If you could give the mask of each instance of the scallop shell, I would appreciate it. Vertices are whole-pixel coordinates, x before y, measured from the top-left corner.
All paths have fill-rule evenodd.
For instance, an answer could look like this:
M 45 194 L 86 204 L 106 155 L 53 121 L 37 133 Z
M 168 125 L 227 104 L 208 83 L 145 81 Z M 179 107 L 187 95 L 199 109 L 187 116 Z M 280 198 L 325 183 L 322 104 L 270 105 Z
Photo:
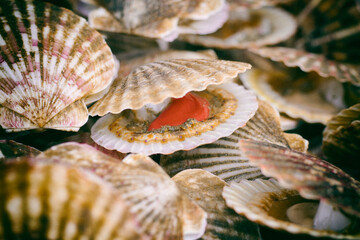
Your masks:
M 283 146 L 288 147 L 289 145 L 280 127 L 278 112 L 268 104 L 259 100 L 259 107 L 254 117 L 249 120 L 244 127 L 238 129 L 231 135 L 220 139 L 210 144 L 200 146 L 190 151 L 179 151 L 170 155 L 162 155 L 160 159 L 160 164 L 171 177 L 183 170 L 188 169 L 200 168 L 218 176 L 226 182 L 235 181 L 239 181 L 243 179 L 254 179 L 263 177 L 259 169 L 250 165 L 247 158 L 243 155 L 238 146 L 239 139 L 250 139 L 275 143 Z M 299 144 L 298 140 L 290 145 Z
M 289 38 L 295 33 L 297 25 L 295 20 L 292 15 L 281 9 L 277 8 L 264 8 L 255 10 L 247 9 L 240 9 L 230 12 L 229 20 L 223 25 L 223 27 L 216 32 L 212 34 L 200 36 L 201 35 L 185 35 L 181 36 L 181 39 L 193 44 L 197 44 L 209 47 L 214 47 L 227 49 L 228 48 L 238 48 L 242 49 L 252 47 L 258 47 L 266 45 L 276 44 Z
M 143 0 L 138 1 L 123 1 L 115 4 L 109 3 L 103 4 L 104 8 L 99 8 L 90 12 L 89 15 L 89 19 L 90 25 L 98 29 L 115 32 L 119 32 L 144 36 L 152 38 L 167 38 L 171 41 L 177 37 L 176 33 L 180 26 L 182 21 L 191 20 L 204 20 L 219 12 L 224 8 L 225 2 L 224 0 L 208 0 L 186 1 L 162 0 L 160 1 L 150 2 Z M 219 29 L 222 24 L 217 24 Z M 172 36 L 170 40 L 169 36 Z
M 189 169 L 191 170 L 186 170 L 179 173 L 172 178 L 177 184 L 180 189 L 191 199 L 204 209 L 205 209 L 208 214 L 208 222 L 205 233 L 201 239 L 213 240 L 218 239 L 261 239 L 259 230 L 257 225 L 248 221 L 234 212 L 233 210 L 227 207 L 224 200 L 221 195 L 224 187 L 228 185 L 225 182 L 216 176 L 203 170 L 197 169 Z
M 278 180 L 281 186 L 299 191 L 300 195 L 307 199 L 322 199 L 334 206 L 339 208 L 351 215 L 360 216 L 360 201 L 358 201 L 360 194 L 360 183 L 352 178 L 340 169 L 329 163 L 313 156 L 298 152 L 273 144 L 261 142 L 241 140 L 240 147 L 246 157 L 247 156 L 252 164 L 259 167 L 264 175 L 274 177 Z
M 0 162 L 5 159 L 26 156 L 32 157 L 37 155 L 41 152 L 35 148 L 17 142 L 12 140 L 0 140 Z
M 350 167 L 352 169 L 359 169 L 360 143 L 360 104 L 357 104 L 349 108 L 342 110 L 339 114 L 335 116 L 328 122 L 326 127 L 323 133 L 323 151 L 327 158 L 333 162 L 337 165 Z
M 138 227 L 141 234 L 146 236 L 151 239 L 179 239 L 183 237 L 186 239 L 194 239 L 199 237 L 203 234 L 206 224 L 206 213 L 199 207 L 184 196 L 179 190 L 176 185 L 164 171 L 154 162 L 150 158 L 140 155 L 128 155 L 122 162 L 102 153 L 87 145 L 74 143 L 67 143 L 55 146 L 44 152 L 41 156 L 49 161 L 62 162 L 92 171 L 97 175 L 113 185 L 117 192 L 128 205 L 130 212 L 132 212 L 139 223 Z
M 320 76 L 325 77 L 333 77 L 341 82 L 349 82 L 355 85 L 360 86 L 360 73 L 358 69 L 354 66 L 326 59 L 323 55 L 306 52 L 302 50 L 295 49 L 282 47 L 272 47 L 268 48 L 250 49 L 250 51 L 263 57 L 268 58 L 274 61 L 283 62 L 286 66 L 293 67 L 299 67 L 302 71 L 307 72 L 313 71 L 317 72 Z
M 288 74 L 284 71 L 275 70 L 271 72 L 265 71 L 258 69 L 254 69 L 240 76 L 245 86 L 254 91 L 259 97 L 259 98 L 272 104 L 281 112 L 283 112 L 293 118 L 299 118 L 311 123 L 319 122 L 324 124 L 341 109 L 339 105 L 335 105 L 328 100 L 326 94 L 332 93 L 341 100 L 343 93 L 341 84 L 332 78 L 323 78 L 314 73 L 305 74 L 299 73 L 301 77 L 295 77 L 298 75 L 291 74 L 293 75 Z
M 158 153 L 167 154 L 180 150 L 189 150 L 203 144 L 211 143 L 222 137 L 230 135 L 238 128 L 244 125 L 255 113 L 258 106 L 255 96 L 249 91 L 234 83 L 227 83 L 217 87 L 209 86 L 207 92 L 202 94 L 210 94 L 217 97 L 221 100 L 221 104 L 208 119 L 203 121 L 189 120 L 179 126 L 171 127 L 164 127 L 157 131 L 146 131 L 147 126 L 142 126 L 140 130 L 134 130 L 126 126 L 134 121 L 134 117 L 128 112 L 121 113 L 117 115 L 108 114 L 97 121 L 91 130 L 91 136 L 96 143 L 108 149 L 115 149 L 121 152 L 141 153 L 147 155 Z
M 114 188 L 91 173 L 85 172 L 73 167 L 69 167 L 59 164 L 51 164 L 36 160 L 24 159 L 19 162 L 8 162 L 0 167 L 0 180 L 1 184 L 0 195 L 0 238 L 5 239 L 103 239 L 132 239 L 141 237 L 136 232 L 137 225 L 124 202 L 116 193 Z
M 300 202 L 307 202 L 300 197 L 297 191 L 282 188 L 275 180 L 267 180 L 257 179 L 254 181 L 250 181 L 244 180 L 239 183 L 232 182 L 230 186 L 224 187 L 223 196 L 227 205 L 235 210 L 238 214 L 246 216 L 250 220 L 272 228 L 284 230 L 297 234 L 307 234 L 318 237 L 329 237 L 341 239 L 354 239 L 359 238 L 360 234 L 339 233 L 332 231 L 322 230 L 318 230 L 298 224 L 290 222 L 286 215 L 286 210 L 295 203 Z
M 114 113 L 119 113 L 126 109 L 139 109 L 146 104 L 151 103 L 155 104 L 163 102 L 167 98 L 171 97 L 178 98 L 183 96 L 190 91 L 201 91 L 205 89 L 210 85 L 223 83 L 226 79 L 231 79 L 251 68 L 251 65 L 244 63 L 221 60 L 203 59 L 174 59 L 154 62 L 139 66 L 119 82 L 117 82 L 116 89 L 114 89 L 104 98 L 93 105 L 90 109 L 90 114 L 102 116 L 109 112 Z
M 79 17 L 70 11 L 39 1 L 7 1 L 0 6 L 0 45 L 1 49 L 0 54 L 0 124 L 9 131 L 18 131 L 35 128 L 51 128 L 70 131 L 76 131 L 88 120 L 88 113 L 83 99 L 104 89 L 111 81 L 114 74 L 114 62 L 111 51 L 99 33 L 89 27 L 84 19 Z

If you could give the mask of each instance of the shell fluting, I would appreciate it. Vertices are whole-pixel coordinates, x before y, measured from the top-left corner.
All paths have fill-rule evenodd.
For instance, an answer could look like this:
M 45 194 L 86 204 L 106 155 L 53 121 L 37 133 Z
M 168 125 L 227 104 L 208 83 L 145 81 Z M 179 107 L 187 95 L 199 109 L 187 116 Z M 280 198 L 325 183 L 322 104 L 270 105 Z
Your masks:
M 88 26 L 86 20 L 65 9 L 57 7 L 41 1 L 21 0 L 10 1 L 6 0 L 0 7 L 1 16 L 0 21 L 0 115 L 7 115 L 2 120 L 1 125 L 10 130 L 38 128 L 52 128 L 52 124 L 48 123 L 54 118 L 58 118 L 54 128 L 61 128 L 65 131 L 68 126 L 72 130 L 77 129 L 87 121 L 87 111 L 83 102 L 74 106 L 70 106 L 85 97 L 103 90 L 111 81 L 114 74 L 114 62 L 111 51 L 100 34 Z M 68 107 L 72 108 L 71 114 L 79 114 L 70 122 L 64 119 L 69 112 L 64 110 Z

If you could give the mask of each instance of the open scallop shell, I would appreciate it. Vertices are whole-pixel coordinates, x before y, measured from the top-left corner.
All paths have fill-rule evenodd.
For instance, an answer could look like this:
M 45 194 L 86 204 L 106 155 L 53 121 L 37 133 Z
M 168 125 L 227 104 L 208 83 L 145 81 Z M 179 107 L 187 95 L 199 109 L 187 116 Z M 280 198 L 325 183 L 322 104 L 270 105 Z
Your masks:
M 228 83 L 218 86 L 208 86 L 207 92 L 213 94 L 217 94 L 221 100 L 222 104 L 217 109 L 209 119 L 203 121 L 189 120 L 179 126 L 152 131 L 134 130 L 127 128 L 127 125 L 134 121 L 134 117 L 126 112 L 115 115 L 110 114 L 103 117 L 97 121 L 91 130 L 91 136 L 96 143 L 108 149 L 115 149 L 121 152 L 141 153 L 147 155 L 158 153 L 167 154 L 180 150 L 189 150 L 203 144 L 211 143 L 222 137 L 230 135 L 238 128 L 244 125 L 255 113 L 258 106 L 255 96 L 249 91 L 234 83 Z
M 136 232 L 137 224 L 124 201 L 116 194 L 116 190 L 109 184 L 90 173 L 75 168 L 53 163 L 49 164 L 38 160 L 23 159 L 19 162 L 7 162 L 0 167 L 0 238 L 7 239 L 55 239 L 132 239 L 141 237 Z
M 349 82 L 355 85 L 360 86 L 360 72 L 356 67 L 338 62 L 326 59 L 323 55 L 306 52 L 302 50 L 282 47 L 272 47 L 268 48 L 250 49 L 250 51 L 263 57 L 268 58 L 274 61 L 283 62 L 286 66 L 293 67 L 299 67 L 302 71 L 307 72 L 313 71 L 317 72 L 320 76 L 325 77 L 333 77 L 341 82 Z
M 70 131 L 76 131 L 88 120 L 88 113 L 83 98 L 101 91 L 111 82 L 114 74 L 114 62 L 111 51 L 99 33 L 89 27 L 85 19 L 79 17 L 70 11 L 39 1 L 27 1 L 16 0 L 4 2 L 0 7 L 0 49 L 0 125 L 9 131 L 17 131 L 35 128 L 51 128 Z
M 360 165 L 359 159 L 360 153 L 360 104 L 357 104 L 349 108 L 342 110 L 340 113 L 329 120 L 323 134 L 323 151 L 327 158 L 333 162 L 337 165 L 345 166 L 353 168 L 358 169 Z
M 340 169 L 329 163 L 313 156 L 291 150 L 274 144 L 245 140 L 240 140 L 240 147 L 246 157 L 247 156 L 252 164 L 260 168 L 264 175 L 276 178 L 279 182 L 281 186 L 299 191 L 300 195 L 307 199 L 321 199 L 340 209 L 351 215 L 360 216 L 360 201 L 358 201 L 360 194 L 360 183 L 352 178 Z
M 210 85 L 223 83 L 226 79 L 231 79 L 251 68 L 251 65 L 244 63 L 221 60 L 205 59 L 175 59 L 173 60 L 167 60 L 149 63 L 136 68 L 116 85 L 116 89 L 112 89 L 112 91 L 101 100 L 94 104 L 90 109 L 90 114 L 102 116 L 109 112 L 114 113 L 119 113 L 126 109 L 139 109 L 149 103 L 157 104 L 162 102 L 169 97 L 177 98 L 182 97 L 187 93 L 191 91 L 201 91 L 205 89 Z
M 98 29 L 115 32 L 119 32 L 139 35 L 154 38 L 161 38 L 171 41 L 175 39 L 181 30 L 183 31 L 187 29 L 181 29 L 181 23 L 188 20 L 195 21 L 203 21 L 215 15 L 223 10 L 225 5 L 225 0 L 209 0 L 185 1 L 163 0 L 150 3 L 144 0 L 134 1 L 128 0 L 114 4 L 104 3 L 102 7 L 94 10 L 89 13 L 89 21 L 92 26 Z M 225 20 L 221 18 L 219 23 L 214 31 L 222 25 Z M 211 29 L 205 33 L 211 32 Z M 213 26 L 208 27 L 212 28 Z
M 252 70 L 239 76 L 245 85 L 259 96 L 259 98 L 268 102 L 275 106 L 279 111 L 284 113 L 293 118 L 299 118 L 311 123 L 319 122 L 324 124 L 339 111 L 342 100 L 343 93 L 341 84 L 332 78 L 323 78 L 315 73 L 309 73 L 305 75 L 301 71 L 299 77 L 290 74 L 285 71 L 274 70 L 270 72 L 257 69 L 252 69 Z M 338 105 L 336 101 L 330 102 L 334 99 L 327 99 L 330 93 L 335 93 L 329 97 L 334 96 L 341 101 Z
M 298 224 L 290 222 L 286 215 L 286 211 L 290 206 L 299 202 L 306 202 L 306 200 L 301 198 L 297 191 L 283 188 L 275 181 L 273 179 L 269 180 L 256 179 L 255 181 L 250 181 L 244 180 L 239 183 L 234 182 L 224 188 L 223 195 L 227 205 L 235 210 L 238 214 L 246 216 L 250 220 L 272 228 L 279 229 L 298 234 L 307 234 L 318 237 L 329 237 L 341 239 L 357 239 L 360 235 L 360 234 L 338 233 L 326 230 L 316 230 L 312 228 Z
M 260 233 L 257 225 L 248 221 L 234 212 L 233 210 L 227 207 L 222 196 L 223 187 L 228 185 L 225 182 L 216 176 L 203 170 L 197 169 L 192 169 L 190 170 L 186 170 L 179 173 L 172 178 L 181 190 L 183 192 L 191 199 L 204 209 L 205 209 L 208 215 L 206 231 L 202 237 L 202 239 L 212 240 L 229 239 L 260 239 Z
M 102 153 L 87 145 L 75 143 L 66 143 L 55 146 L 44 152 L 39 156 L 51 161 L 68 163 L 81 168 L 93 171 L 97 175 L 113 185 L 117 192 L 128 205 L 129 210 L 134 214 L 139 223 L 139 229 L 140 233 L 147 236 L 152 239 L 179 239 L 184 237 L 186 239 L 194 239 L 199 237 L 203 234 L 206 224 L 206 213 L 199 207 L 184 196 L 179 190 L 176 185 L 164 171 L 154 162 L 148 157 L 141 155 L 129 155 L 122 162 Z
M 295 33 L 297 24 L 294 18 L 288 13 L 278 8 L 263 8 L 255 10 L 247 9 L 240 9 L 231 11 L 228 21 L 223 26 L 223 27 L 216 32 L 208 35 L 185 35 L 181 36 L 181 39 L 194 44 L 202 45 L 207 47 L 228 48 L 241 48 L 258 47 L 266 45 L 276 44 L 289 38 Z
M 263 177 L 259 169 L 250 165 L 247 158 L 243 155 L 238 146 L 239 139 L 250 139 L 275 143 L 287 147 L 290 145 L 301 145 L 299 142 L 305 142 L 303 145 L 307 145 L 307 141 L 303 139 L 288 143 L 280 127 L 278 112 L 268 104 L 259 100 L 259 107 L 255 115 L 248 121 L 244 127 L 238 129 L 229 136 L 220 139 L 210 144 L 203 145 L 189 151 L 179 151 L 169 155 L 162 155 L 160 159 L 160 164 L 167 172 L 171 177 L 183 170 L 188 169 L 200 168 L 216 175 L 227 182 L 234 181 L 239 181 L 242 179 L 254 179 Z M 307 151 L 305 147 L 302 151 Z
M 40 151 L 35 148 L 17 142 L 12 140 L 0 140 L 0 162 L 4 159 L 25 156 L 32 157 L 37 155 L 41 153 Z

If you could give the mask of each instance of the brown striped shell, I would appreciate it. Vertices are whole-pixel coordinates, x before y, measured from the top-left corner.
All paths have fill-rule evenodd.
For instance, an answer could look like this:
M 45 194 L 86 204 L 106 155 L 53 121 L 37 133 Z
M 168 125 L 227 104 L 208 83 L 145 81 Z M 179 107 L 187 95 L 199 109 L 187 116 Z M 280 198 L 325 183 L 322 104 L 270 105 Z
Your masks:
M 285 11 L 279 8 L 262 8 L 257 10 L 247 9 L 239 9 L 231 11 L 228 21 L 219 30 L 214 33 L 206 35 L 194 35 L 190 34 L 181 36 L 181 39 L 194 44 L 202 45 L 208 47 L 214 47 L 226 49 L 231 48 L 246 49 L 250 47 L 258 47 L 266 45 L 276 44 L 289 38 L 295 33 L 297 25 L 294 17 Z
M 324 153 L 330 161 L 339 166 L 343 166 L 350 167 L 350 169 L 358 169 L 360 165 L 359 159 L 360 153 L 360 104 L 356 104 L 349 108 L 343 110 L 338 114 L 329 120 L 323 133 L 323 143 L 322 147 Z
M 351 233 L 346 231 L 342 232 L 337 232 L 329 230 L 319 230 L 312 227 L 314 216 L 319 204 L 319 203 L 302 198 L 297 191 L 283 188 L 273 179 L 267 180 L 257 179 L 253 181 L 244 180 L 239 183 L 234 182 L 224 188 L 223 195 L 227 205 L 235 210 L 238 214 L 246 216 L 250 220 L 261 224 L 271 228 L 283 230 L 297 234 L 307 234 L 318 237 L 328 237 L 340 239 L 358 239 L 360 235 L 359 231 L 356 230 Z M 295 213 L 292 218 L 288 211 L 296 205 L 305 205 L 300 213 Z M 301 219 L 305 219 L 304 223 Z
M 197 205 L 191 201 L 179 190 L 174 181 L 163 171 L 161 167 L 148 157 L 141 155 L 129 155 L 122 161 L 111 157 L 85 144 L 71 143 L 65 143 L 53 147 L 42 153 L 39 157 L 46 159 L 49 161 L 66 163 L 84 169 L 92 171 L 98 176 L 106 181 L 115 187 L 117 193 L 128 204 L 128 209 L 132 212 L 139 223 L 138 229 L 141 234 L 151 239 L 179 239 L 184 237 L 186 239 L 194 239 L 199 237 L 204 233 L 206 222 L 206 213 Z
M 221 138 L 213 143 L 200 146 L 195 149 L 188 151 L 179 151 L 169 155 L 162 155 L 160 159 L 160 164 L 171 177 L 183 170 L 198 168 L 211 172 L 227 182 L 235 181 L 238 182 L 243 179 L 254 179 L 263 177 L 259 169 L 250 165 L 248 160 L 241 151 L 238 146 L 239 139 L 251 139 L 261 141 L 265 141 L 278 144 L 285 147 L 294 146 L 302 146 L 302 151 L 307 151 L 307 141 L 299 136 L 300 139 L 292 139 L 292 141 L 287 141 L 286 135 L 281 130 L 279 119 L 279 114 L 275 109 L 265 102 L 259 100 L 259 107 L 255 115 L 248 121 L 244 127 L 238 129 L 229 136 Z M 291 134 L 291 136 L 297 134 Z
M 5 1 L 0 7 L 0 122 L 1 126 L 9 131 L 18 131 L 36 128 L 50 128 L 69 131 L 76 131 L 88 120 L 88 112 L 84 102 L 84 98 L 102 91 L 111 81 L 114 74 L 114 60 L 111 52 L 100 34 L 89 27 L 85 19 L 79 17 L 70 11 L 36 0 L 16 0 L 12 1 Z
M 206 34 L 217 30 L 227 18 L 227 10 L 224 17 L 218 15 L 217 14 L 225 9 L 225 0 L 187 0 L 183 1 L 167 0 L 153 1 L 151 2 L 143 0 L 131 1 L 133 0 L 126 0 L 115 3 L 101 3 L 101 7 L 94 10 L 89 13 L 89 21 L 92 26 L 98 29 L 114 32 L 133 34 L 154 38 L 160 38 L 173 41 L 181 31 L 181 27 L 183 23 L 187 24 L 191 21 L 204 21 L 213 16 L 217 15 L 218 22 L 216 21 L 206 27 L 212 30 L 206 32 Z M 216 29 L 211 25 L 216 25 Z
M 243 152 L 249 159 L 252 165 L 258 166 L 264 175 L 276 178 L 283 187 L 297 190 L 301 196 L 307 199 L 321 199 L 332 205 L 341 209 L 347 213 L 355 216 L 360 217 L 360 183 L 335 166 L 314 156 L 291 150 L 278 145 L 263 142 L 244 140 L 240 140 L 240 147 Z
M 137 225 L 127 206 L 112 186 L 91 173 L 76 168 L 54 163 L 47 163 L 41 160 L 32 160 L 28 158 L 18 162 L 9 161 L 0 167 L 0 239 L 7 239 L 105 239 L 132 239 L 141 237 L 136 232 Z
M 250 51 L 259 55 L 266 58 L 270 58 L 271 60 L 279 62 L 283 62 L 286 66 L 291 67 L 299 67 L 302 71 L 307 72 L 314 71 L 324 78 L 329 77 L 333 77 L 341 82 L 349 82 L 357 86 L 360 86 L 360 71 L 354 66 L 330 60 L 326 59 L 323 55 L 306 52 L 305 51 L 291 48 L 279 47 L 273 47 L 269 48 L 250 49 Z
M 191 199 L 201 207 L 208 213 L 208 223 L 204 235 L 200 238 L 206 240 L 235 239 L 257 240 L 261 239 L 258 227 L 256 224 L 252 223 L 245 218 L 240 216 L 227 206 L 222 196 L 223 188 L 228 185 L 218 177 L 206 171 L 199 169 L 189 169 L 179 173 L 172 178 L 177 184 L 180 189 Z

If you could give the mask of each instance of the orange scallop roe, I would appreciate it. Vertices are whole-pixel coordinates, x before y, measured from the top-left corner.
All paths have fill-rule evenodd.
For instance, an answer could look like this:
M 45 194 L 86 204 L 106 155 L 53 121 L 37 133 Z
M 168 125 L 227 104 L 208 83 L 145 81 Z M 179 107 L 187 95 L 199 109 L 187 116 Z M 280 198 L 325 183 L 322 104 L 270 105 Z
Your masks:
M 209 102 L 204 98 L 202 98 L 193 93 L 187 93 L 184 97 L 180 98 L 174 98 L 169 106 L 152 122 L 148 128 L 148 131 L 161 128 L 163 126 L 177 126 L 182 124 L 191 118 L 201 121 L 205 120 L 209 117 L 210 107 Z

